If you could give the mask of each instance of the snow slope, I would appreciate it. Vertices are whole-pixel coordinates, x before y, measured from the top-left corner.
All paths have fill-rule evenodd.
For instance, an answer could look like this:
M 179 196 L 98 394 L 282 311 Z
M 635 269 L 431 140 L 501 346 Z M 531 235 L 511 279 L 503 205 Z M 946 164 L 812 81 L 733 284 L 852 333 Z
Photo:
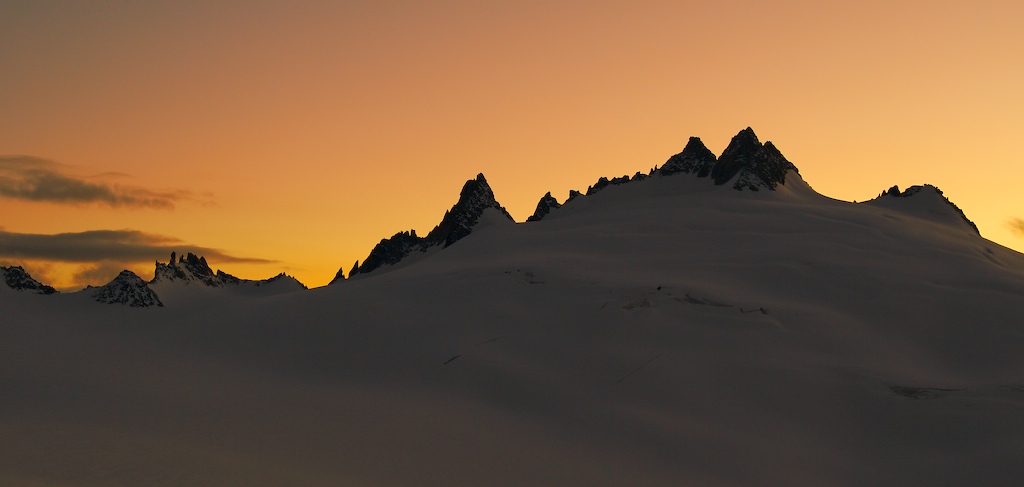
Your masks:
M 95 303 L 78 295 L 43 296 L 0 293 L 4 319 L 0 329 L 0 485 L 1008 485 L 1024 477 L 1024 255 L 985 240 L 961 220 L 945 217 L 928 192 L 867 204 L 846 203 L 818 195 L 793 172 L 776 191 L 737 191 L 688 174 L 650 177 L 579 197 L 532 223 L 478 225 L 468 237 L 405 266 L 308 291 L 209 301 L 199 307 L 167 297 L 165 307 L 141 309 Z

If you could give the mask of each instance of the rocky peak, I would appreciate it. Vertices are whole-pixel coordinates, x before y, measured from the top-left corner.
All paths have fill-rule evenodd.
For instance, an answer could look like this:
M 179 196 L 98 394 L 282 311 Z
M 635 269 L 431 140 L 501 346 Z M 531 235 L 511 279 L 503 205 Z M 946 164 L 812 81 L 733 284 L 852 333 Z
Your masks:
M 21 266 L 4 267 L 0 266 L 0 276 L 2 276 L 7 286 L 15 290 L 21 291 L 25 291 L 37 294 L 53 294 L 58 292 L 52 287 L 41 283 L 32 278 Z
M 750 165 L 756 153 L 761 149 L 762 145 L 751 128 L 747 127 L 731 139 L 730 143 L 720 156 L 711 173 L 716 185 L 722 185 L 730 180 L 743 169 Z
M 707 177 L 711 172 L 717 160 L 716 156 L 703 143 L 699 137 L 690 137 L 688 142 L 682 152 L 674 155 L 662 166 L 658 172 L 662 175 L 670 175 L 678 173 L 682 173 L 695 174 L 699 177 Z
M 333 284 L 336 282 L 344 281 L 346 278 L 344 273 L 344 269 L 342 266 L 336 273 L 336 274 L 332 280 L 327 284 L 329 285 Z
M 551 210 L 556 209 L 561 207 L 561 204 L 552 196 L 551 192 L 547 192 L 539 201 L 534 214 L 527 219 L 527 221 L 538 221 L 548 214 Z
M 224 284 L 210 267 L 204 257 L 197 256 L 190 252 L 183 256 L 177 256 L 177 262 L 175 262 L 176 253 L 172 252 L 170 260 L 166 265 L 156 261 L 156 268 L 153 282 L 169 281 L 198 282 L 211 287 L 218 287 Z
M 782 155 L 780 151 L 770 141 L 762 145 L 753 131 L 749 126 L 733 137 L 729 145 L 718 159 L 711 172 L 715 185 L 723 185 L 736 178 L 733 188 L 738 190 L 749 189 L 755 191 L 762 189 L 774 190 L 779 184 L 785 184 L 785 178 L 790 170 L 797 171 L 796 167 Z
M 150 288 L 144 280 L 129 270 L 124 270 L 114 279 L 106 285 L 93 289 L 93 297 L 97 302 L 111 304 L 120 304 L 135 307 L 163 306 L 157 294 Z
M 779 184 L 785 184 L 785 178 L 790 170 L 798 172 L 797 168 L 783 156 L 770 140 L 764 144 L 754 155 L 747 166 L 740 171 L 740 175 L 733 187 L 737 189 L 748 189 L 756 191 L 760 188 L 775 190 Z
M 490 208 L 495 208 L 509 220 L 514 221 L 510 214 L 497 202 L 491 189 L 482 173 L 474 179 L 467 181 L 463 187 L 458 201 L 445 215 L 442 220 L 426 237 L 426 241 L 431 245 L 441 244 L 446 247 L 470 234 L 485 209 Z
M 399 232 L 387 239 L 383 239 L 372 249 L 370 253 L 361 264 L 354 267 L 350 273 L 350 278 L 355 274 L 369 272 L 383 265 L 395 265 L 414 251 L 424 251 L 431 246 L 425 239 L 418 237 L 414 231 Z
M 497 202 L 491 189 L 482 173 L 464 183 L 459 199 L 453 207 L 447 211 L 439 224 L 425 237 L 419 237 L 414 230 L 397 233 L 391 237 L 380 241 L 361 264 L 357 261 L 349 273 L 350 280 L 355 275 L 368 273 L 383 265 L 395 265 L 414 252 L 423 252 L 437 246 L 444 248 L 469 235 L 486 209 L 493 208 L 510 221 L 515 221 L 503 206 Z M 340 269 L 332 283 L 344 280 L 343 273 Z

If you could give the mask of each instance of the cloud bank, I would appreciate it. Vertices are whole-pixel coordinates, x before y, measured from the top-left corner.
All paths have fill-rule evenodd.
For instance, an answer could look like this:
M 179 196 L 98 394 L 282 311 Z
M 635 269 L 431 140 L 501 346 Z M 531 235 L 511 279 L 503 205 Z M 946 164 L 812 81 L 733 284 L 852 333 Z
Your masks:
M 177 201 L 193 198 L 188 191 L 158 192 L 138 187 L 90 181 L 86 178 L 74 176 L 68 173 L 68 167 L 53 161 L 31 156 L 0 156 L 0 197 L 37 202 L 46 202 L 62 204 L 103 204 L 113 207 L 127 207 L 165 209 L 172 209 Z M 103 173 L 102 177 L 125 176 L 117 173 Z
M 133 263 L 148 262 L 167 258 L 171 252 L 193 252 L 217 263 L 234 263 L 265 264 L 278 262 L 265 259 L 233 256 L 217 249 L 186 244 L 178 238 L 129 230 L 98 230 L 74 233 L 49 234 L 33 234 L 9 232 L 0 230 L 0 258 L 80 263 Z

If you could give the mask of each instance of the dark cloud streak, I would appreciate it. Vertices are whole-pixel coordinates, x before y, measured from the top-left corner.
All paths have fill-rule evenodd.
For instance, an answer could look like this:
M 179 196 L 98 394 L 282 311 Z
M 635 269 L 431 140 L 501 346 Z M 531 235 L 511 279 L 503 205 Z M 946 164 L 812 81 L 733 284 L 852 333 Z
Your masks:
M 178 238 L 141 232 L 134 230 L 97 230 L 76 233 L 46 234 L 31 234 L 0 231 L 0 257 L 6 258 L 78 263 L 112 262 L 129 263 L 149 262 L 167 259 L 171 252 L 193 252 L 217 263 L 238 263 L 265 264 L 278 262 L 266 259 L 231 256 L 222 250 L 186 244 Z
M 1007 224 L 1016 236 L 1024 237 L 1024 219 L 1018 218 L 1011 218 L 1007 223 Z
M 47 202 L 63 204 L 87 204 L 94 203 L 103 204 L 113 207 L 128 207 L 162 209 L 172 209 L 177 201 L 190 198 L 191 193 L 185 191 L 165 192 L 157 192 L 138 187 L 87 181 L 94 178 L 81 178 L 68 174 L 67 166 L 49 160 L 31 156 L 0 156 L 0 197 L 37 202 Z M 101 177 L 117 176 L 124 177 L 119 173 L 104 173 Z

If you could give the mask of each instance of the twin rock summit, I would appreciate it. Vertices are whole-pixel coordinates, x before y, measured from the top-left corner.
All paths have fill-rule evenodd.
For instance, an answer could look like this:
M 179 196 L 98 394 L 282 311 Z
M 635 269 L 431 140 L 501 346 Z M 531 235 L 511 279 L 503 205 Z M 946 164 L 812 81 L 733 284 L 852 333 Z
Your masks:
M 668 177 L 682 174 L 708 179 L 710 184 L 730 187 L 735 190 L 772 191 L 785 184 L 790 173 L 798 173 L 798 169 L 770 142 L 761 143 L 752 129 L 748 127 L 734 136 L 722 154 L 716 157 L 698 137 L 690 137 L 683 151 L 670 157 L 660 168 L 654 168 L 647 175 L 638 172 L 631 177 L 601 178 L 584 193 L 571 190 L 567 200 L 562 204 L 548 192 L 539 200 L 535 213 L 526 220 L 533 223 L 577 198 L 591 195 L 609 186 L 626 184 L 652 177 Z M 482 173 L 464 184 L 458 201 L 426 236 L 421 237 L 413 230 L 398 233 L 379 242 L 362 262 L 356 260 L 347 278 L 362 277 L 383 266 L 395 265 L 417 254 L 423 254 L 443 249 L 469 235 L 488 209 L 493 209 L 489 216 L 515 221 L 497 201 Z M 149 285 L 175 282 L 210 287 L 258 287 L 274 284 L 302 290 L 306 287 L 293 278 L 282 273 L 270 279 L 258 281 L 240 279 L 221 271 L 213 272 L 204 258 L 191 254 L 176 256 L 173 252 L 167 265 L 157 261 L 154 279 L 148 283 L 127 269 L 107 285 L 85 289 L 96 301 L 138 307 L 163 306 L 159 296 Z M 52 294 L 56 290 L 34 280 L 20 267 L 0 268 L 0 277 L 13 289 L 41 294 Z M 941 198 L 941 192 L 928 185 L 913 187 L 902 193 L 894 186 L 881 194 L 879 198 L 908 198 L 927 188 Z M 976 233 L 978 229 L 950 202 L 942 197 Z M 347 279 L 342 267 L 330 284 L 334 285 Z

